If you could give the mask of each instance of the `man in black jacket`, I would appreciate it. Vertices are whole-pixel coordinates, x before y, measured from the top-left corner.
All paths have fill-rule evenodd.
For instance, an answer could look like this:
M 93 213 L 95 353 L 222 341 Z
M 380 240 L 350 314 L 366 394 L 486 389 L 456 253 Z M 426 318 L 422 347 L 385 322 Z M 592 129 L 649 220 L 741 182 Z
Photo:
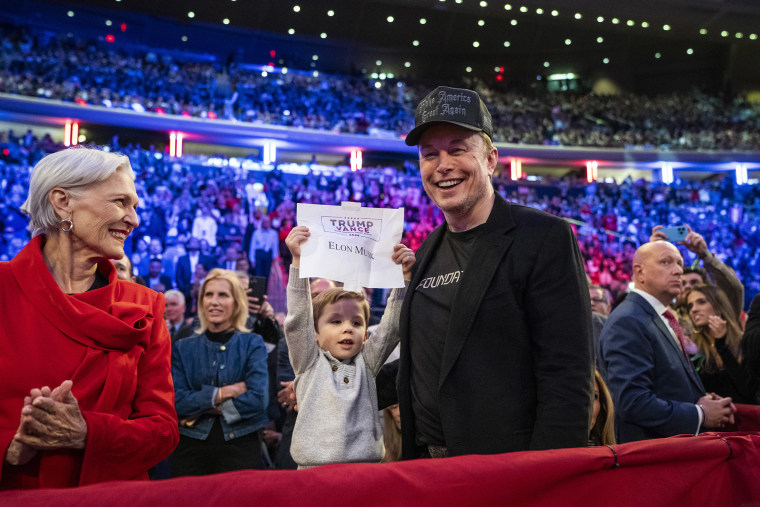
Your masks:
M 491 180 L 499 155 L 492 143 L 493 129 L 490 113 L 476 92 L 439 86 L 418 104 L 414 126 L 405 143 L 418 146 L 422 182 L 427 194 L 447 219 L 420 247 L 400 318 L 401 348 L 398 381 L 404 458 L 483 454 L 587 445 L 593 390 L 591 311 L 586 280 L 576 240 L 568 223 L 554 216 L 508 202 L 494 192 Z

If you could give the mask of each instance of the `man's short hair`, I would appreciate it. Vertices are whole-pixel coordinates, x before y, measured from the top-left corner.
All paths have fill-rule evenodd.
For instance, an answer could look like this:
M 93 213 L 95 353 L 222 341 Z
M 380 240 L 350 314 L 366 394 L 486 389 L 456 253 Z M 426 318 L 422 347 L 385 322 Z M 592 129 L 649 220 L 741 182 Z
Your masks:
M 589 286 L 589 290 L 596 290 L 601 291 L 604 302 L 605 303 L 609 304 L 610 302 L 610 296 L 608 291 L 604 288 L 600 286 L 593 284 Z
M 698 274 L 701 278 L 703 283 L 708 283 L 706 272 L 704 269 L 697 267 L 685 266 L 683 269 L 683 275 L 691 274 L 693 273 Z
M 316 296 L 312 302 L 313 310 L 313 316 L 315 331 L 319 332 L 318 325 L 318 321 L 327 305 L 336 303 L 341 300 L 352 300 L 357 301 L 364 317 L 365 325 L 365 331 L 369 324 L 369 316 L 370 310 L 369 305 L 365 297 L 362 293 L 351 291 L 347 291 L 341 288 L 333 288 L 325 291 Z
M 186 305 L 185 297 L 183 293 L 179 291 L 174 289 L 171 289 L 164 292 L 164 297 L 165 299 L 176 298 L 182 305 Z

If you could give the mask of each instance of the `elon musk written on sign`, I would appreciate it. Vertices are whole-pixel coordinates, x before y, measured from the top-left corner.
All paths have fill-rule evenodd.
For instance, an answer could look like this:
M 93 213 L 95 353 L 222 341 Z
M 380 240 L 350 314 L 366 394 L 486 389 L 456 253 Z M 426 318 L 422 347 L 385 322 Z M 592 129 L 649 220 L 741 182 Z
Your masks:
M 393 247 L 400 242 L 403 230 L 404 209 L 374 208 L 362 208 L 360 203 L 345 202 L 340 206 L 317 205 L 298 203 L 297 208 L 297 224 L 309 227 L 310 237 L 302 246 L 300 273 L 302 277 L 321 277 L 343 282 L 347 290 L 360 290 L 360 287 L 379 288 L 404 287 L 402 267 L 392 262 Z

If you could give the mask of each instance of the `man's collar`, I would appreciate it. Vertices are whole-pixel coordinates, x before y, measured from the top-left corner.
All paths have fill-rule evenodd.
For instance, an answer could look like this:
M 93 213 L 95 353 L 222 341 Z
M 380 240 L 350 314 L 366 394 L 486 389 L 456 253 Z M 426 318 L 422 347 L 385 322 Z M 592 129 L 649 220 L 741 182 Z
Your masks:
M 652 295 L 649 293 L 637 288 L 633 288 L 632 291 L 636 293 L 646 300 L 654 309 L 658 315 L 662 315 L 667 309 L 665 305 Z

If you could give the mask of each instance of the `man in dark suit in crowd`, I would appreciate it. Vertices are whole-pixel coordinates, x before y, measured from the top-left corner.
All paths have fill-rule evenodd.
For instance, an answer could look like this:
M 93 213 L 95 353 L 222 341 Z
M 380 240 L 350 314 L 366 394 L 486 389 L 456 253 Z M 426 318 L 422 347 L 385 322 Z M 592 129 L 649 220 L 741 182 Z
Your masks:
M 684 336 L 674 314 L 667 307 L 682 290 L 683 257 L 674 245 L 663 240 L 643 244 L 636 252 L 633 259 L 634 289 L 610 315 L 600 338 L 598 357 L 599 368 L 614 400 L 616 437 L 619 443 L 684 434 L 695 434 L 704 428 L 718 428 L 733 420 L 735 409 L 730 399 L 706 393 L 701 381 L 684 351 Z
M 148 287 L 158 292 L 163 292 L 172 288 L 172 282 L 170 277 L 162 273 L 162 260 L 157 258 L 155 259 L 151 259 L 148 265 L 148 272 L 142 275 Z
M 415 127 L 406 138 L 407 145 L 418 145 L 422 183 L 428 196 L 442 211 L 447 221 L 427 238 L 417 252 L 417 260 L 401 314 L 400 326 L 401 342 L 398 383 L 404 458 L 472 454 L 490 454 L 521 450 L 587 446 L 593 390 L 592 339 L 588 290 L 577 242 L 568 223 L 556 217 L 527 207 L 510 204 L 494 191 L 491 180 L 499 155 L 492 143 L 492 120 L 486 106 L 475 91 L 439 87 L 421 101 L 415 113 Z
M 148 250 L 148 255 L 144 256 L 137 265 L 138 273 L 143 276 L 147 273 L 149 266 L 149 262 L 154 259 L 158 259 L 161 260 L 162 269 L 161 273 L 168 276 L 171 280 L 174 275 L 175 269 L 173 260 L 164 255 L 164 247 L 160 239 L 156 237 L 150 239 Z M 167 288 L 171 288 L 171 284 Z
M 191 335 L 193 331 L 191 323 L 192 319 L 185 319 L 186 307 L 185 296 L 180 292 L 176 290 L 168 290 L 164 293 L 165 299 L 165 318 L 170 334 L 172 344 L 178 339 L 186 337 Z
M 200 263 L 209 271 L 216 266 L 216 262 L 213 257 L 201 254 L 200 249 L 200 242 L 196 237 L 191 237 L 187 243 L 187 254 L 178 259 L 176 271 L 176 277 L 177 289 L 181 291 L 186 297 L 190 297 L 190 292 L 194 281 L 193 277 L 195 272 L 196 265 Z

